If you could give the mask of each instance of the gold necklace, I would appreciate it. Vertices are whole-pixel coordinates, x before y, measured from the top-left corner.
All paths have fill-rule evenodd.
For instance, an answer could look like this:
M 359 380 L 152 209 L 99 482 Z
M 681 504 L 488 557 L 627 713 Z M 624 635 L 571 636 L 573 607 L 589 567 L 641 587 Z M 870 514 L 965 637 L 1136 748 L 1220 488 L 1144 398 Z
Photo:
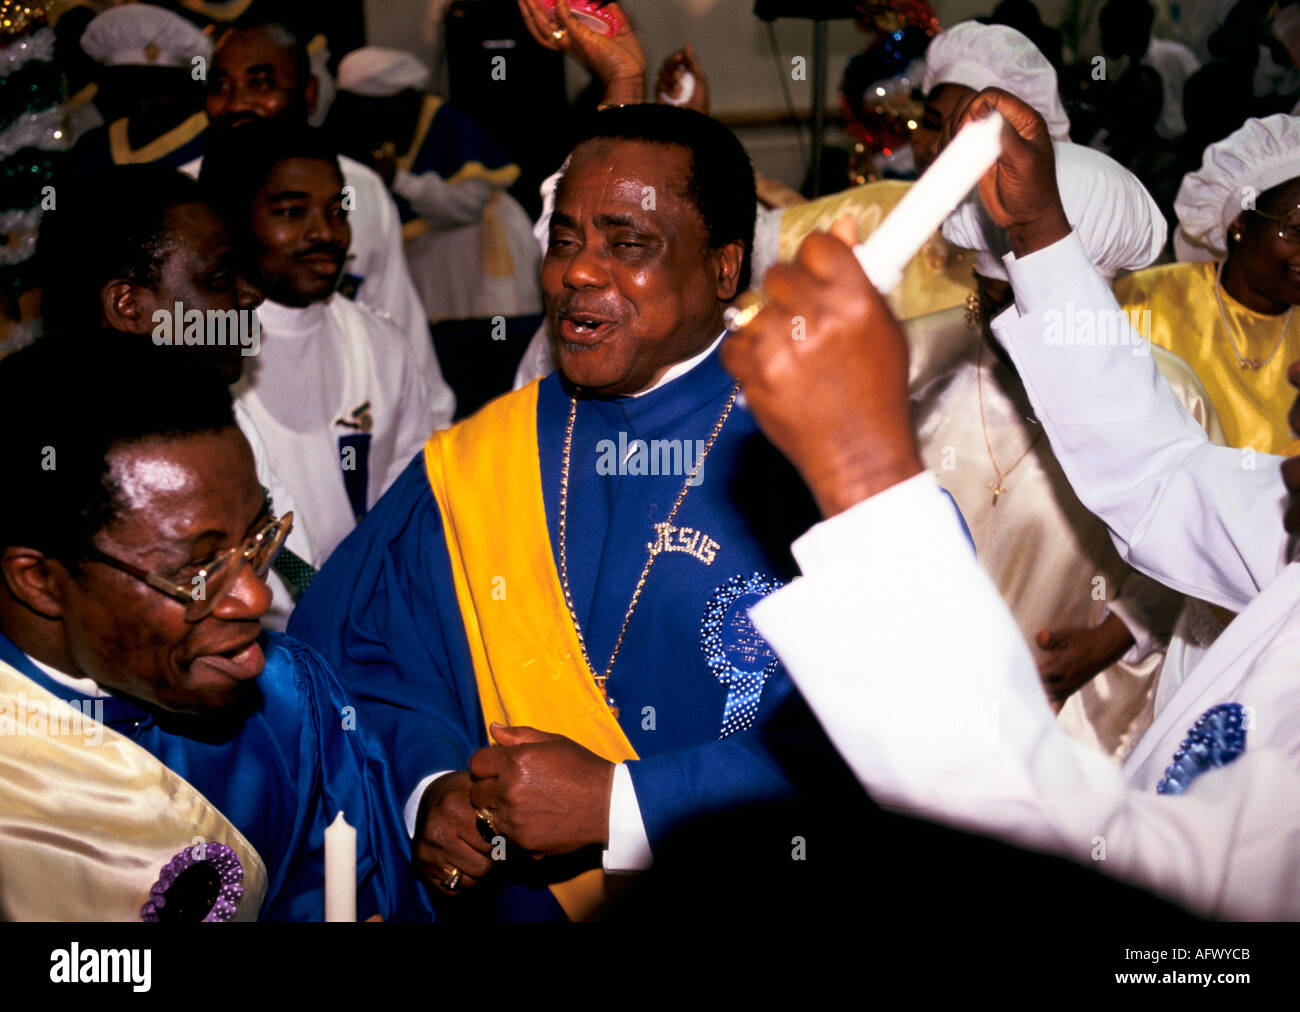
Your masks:
M 1042 434 L 1041 427 L 1024 451 L 1005 472 L 998 467 L 990 440 L 985 415 L 982 376 L 982 364 L 985 340 L 980 336 L 977 354 L 977 387 L 980 417 L 984 440 L 988 457 L 997 477 L 996 483 L 987 483 L 993 494 L 992 506 L 996 507 L 1000 496 L 1008 491 L 1004 484 L 1005 480 L 1031 452 Z
M 654 543 L 649 544 L 650 551 L 626 612 L 612 653 L 603 674 L 596 676 L 594 666 L 591 662 L 580 623 L 576 614 L 567 577 L 567 496 L 569 480 L 572 437 L 576 417 L 577 399 L 571 396 L 571 407 L 567 422 L 562 462 L 562 476 L 560 494 L 559 539 L 560 582 L 584 660 L 615 719 L 619 717 L 619 710 L 606 688 L 632 616 L 657 554 L 653 551 Z M 740 384 L 736 383 L 714 426 L 703 450 L 687 478 L 667 518 L 667 524 L 672 522 L 703 465 L 733 406 L 740 390 Z
M 1273 359 L 1281 348 L 1286 335 L 1294 306 L 1288 306 L 1277 341 L 1266 359 L 1245 357 L 1238 349 L 1222 297 L 1221 278 L 1226 261 L 1221 261 L 1216 268 L 1215 287 L 1215 295 L 1222 324 L 1237 361 L 1238 368 L 1245 371 L 1259 371 L 1266 367 Z

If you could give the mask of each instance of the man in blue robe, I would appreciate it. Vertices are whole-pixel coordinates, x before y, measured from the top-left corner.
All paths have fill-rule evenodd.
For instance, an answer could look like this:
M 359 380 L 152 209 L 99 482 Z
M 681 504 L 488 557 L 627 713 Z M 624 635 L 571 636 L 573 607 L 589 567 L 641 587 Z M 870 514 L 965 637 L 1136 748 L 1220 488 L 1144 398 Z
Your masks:
M 657 843 L 701 815 L 793 795 L 792 770 L 810 758 L 822 783 L 838 766 L 774 655 L 748 622 L 747 607 L 794 574 L 788 543 L 816 513 L 805 487 L 760 433 L 717 356 L 726 304 L 747 287 L 755 203 L 752 168 L 736 137 L 715 121 L 681 108 L 641 105 L 602 111 L 576 147 L 558 193 L 541 280 L 561 370 L 497 401 L 432 441 L 335 554 L 300 603 L 289 629 L 325 653 L 386 739 L 407 804 L 416 868 L 445 893 L 479 894 L 501 918 L 559 916 L 542 884 L 571 918 L 590 915 L 602 897 L 575 896 L 569 887 L 592 874 L 647 868 Z M 541 860 L 513 861 L 520 848 Z
M 271 602 L 264 575 L 293 518 L 272 516 L 222 380 L 199 362 L 94 336 L 83 341 L 46 339 L 0 363 L 0 406 L 13 448 L 10 492 L 0 504 L 0 714 L 11 734 L 0 735 L 0 867 L 0 916 L 33 919 L 223 919 L 320 920 L 324 907 L 324 831 L 340 812 L 356 830 L 356 911 L 359 918 L 428 916 L 408 868 L 397 795 L 383 753 L 330 668 L 308 646 L 262 630 L 259 620 Z M 44 715 L 93 715 L 80 745 Z

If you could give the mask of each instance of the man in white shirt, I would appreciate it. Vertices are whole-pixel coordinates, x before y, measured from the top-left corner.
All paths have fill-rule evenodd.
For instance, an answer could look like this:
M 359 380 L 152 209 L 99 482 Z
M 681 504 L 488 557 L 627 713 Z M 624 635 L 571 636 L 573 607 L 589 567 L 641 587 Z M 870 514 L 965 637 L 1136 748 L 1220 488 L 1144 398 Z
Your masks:
M 396 207 L 378 173 L 345 156 L 339 159 L 345 182 L 352 235 L 347 265 L 339 280 L 341 291 L 388 319 L 408 338 L 415 367 L 432 389 L 438 412 L 452 416 L 455 397 L 443 378 L 435 356 L 425 314 L 407 268 Z M 269 120 L 282 126 L 305 125 L 318 104 L 319 83 L 311 74 L 310 58 L 304 43 L 290 28 L 276 21 L 252 22 L 228 29 L 217 41 L 208 76 L 207 114 L 210 120 L 208 145 L 219 143 L 224 134 L 259 120 Z M 195 177 L 201 172 L 202 158 L 182 166 L 182 170 Z
M 981 184 L 981 197 L 1012 247 L 1005 260 L 1017 301 L 993 326 L 1012 356 L 1059 460 L 1079 497 L 1111 526 L 1118 545 L 1133 564 L 1180 590 L 1245 609 L 1166 704 L 1122 771 L 1060 733 L 1038 688 L 1033 665 L 990 582 L 971 557 L 953 551 L 959 534 L 930 477 L 922 474 L 905 407 L 906 362 L 903 339 L 846 248 L 823 236 L 809 239 L 797 264 L 770 272 L 765 285 L 774 303 L 722 351 L 763 428 L 805 476 L 827 519 L 793 548 L 804 575 L 751 610 L 755 626 L 772 643 L 834 742 L 877 801 L 1085 861 L 1216 917 L 1300 917 L 1300 813 L 1292 802 L 1300 786 L 1300 685 L 1293 676 L 1300 656 L 1300 569 L 1288 566 L 1280 522 L 1286 497 L 1275 457 L 1243 469 L 1241 452 L 1211 445 L 1131 338 L 1112 346 L 1074 346 L 1051 339 L 1050 314 L 1088 313 L 1114 312 L 1115 300 L 1088 261 L 1060 206 L 1045 125 L 1032 109 L 993 89 L 960 104 L 946 131 L 993 106 L 1008 119 L 1000 162 Z M 789 342 L 791 312 L 806 318 L 806 340 Z M 863 613 L 874 615 L 870 638 L 859 632 Z M 1300 487 L 1296 468 L 1288 467 L 1289 488 Z
M 221 204 L 237 234 L 242 267 L 268 298 L 261 308 L 262 347 L 233 389 L 238 402 L 251 415 L 268 447 L 273 464 L 291 489 L 312 551 L 322 563 L 437 429 L 450 421 L 449 408 L 439 411 L 426 376 L 420 374 L 408 343 L 387 320 L 334 292 L 350 238 L 341 173 L 332 148 L 313 128 L 254 123 L 212 145 L 205 162 L 202 183 Z

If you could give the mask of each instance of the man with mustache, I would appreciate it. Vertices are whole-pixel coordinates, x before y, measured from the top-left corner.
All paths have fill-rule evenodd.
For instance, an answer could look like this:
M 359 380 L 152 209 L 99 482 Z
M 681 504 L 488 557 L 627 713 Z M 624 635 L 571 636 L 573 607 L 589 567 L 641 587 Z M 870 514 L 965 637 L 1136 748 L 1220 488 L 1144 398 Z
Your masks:
M 229 228 L 194 180 L 163 165 L 128 165 L 109 168 L 66 184 L 60 190 L 60 205 L 67 215 L 51 215 L 42 222 L 38 256 L 44 280 L 43 316 L 46 332 L 53 340 L 79 339 L 88 334 L 154 349 L 166 364 L 193 358 L 230 385 L 239 381 L 245 360 L 260 353 L 260 332 L 255 311 L 263 297 L 239 271 Z M 312 551 L 300 526 L 291 532 L 267 579 L 273 593 L 273 603 L 263 621 L 268 628 L 283 631 L 299 593 L 314 575 Z M 264 443 L 249 413 L 236 404 L 235 419 L 252 448 L 259 481 L 268 491 L 278 512 L 301 512 L 272 466 Z M 186 315 L 203 314 L 202 332 L 184 340 Z
M 350 240 L 341 173 L 334 150 L 314 128 L 258 122 L 214 141 L 205 158 L 201 183 L 234 229 L 241 269 L 267 298 L 259 310 L 263 339 L 259 355 L 249 359 L 233 392 L 262 435 L 273 465 L 294 498 L 315 559 L 322 563 L 403 469 L 440 422 L 428 380 L 418 370 L 407 341 L 387 320 L 334 292 Z
M 270 124 L 281 130 L 306 126 L 320 99 L 320 83 L 313 77 L 307 45 L 293 27 L 279 21 L 249 16 L 229 28 L 217 38 L 207 82 L 208 149 L 233 143 L 231 137 L 249 125 Z M 456 401 L 438 366 L 425 313 L 406 264 L 397 209 L 381 177 L 369 167 L 344 156 L 338 159 L 347 193 L 351 232 L 346 268 L 336 274 L 336 284 L 345 294 L 390 320 L 406 336 L 417 373 L 431 389 L 439 425 L 450 422 Z M 196 177 L 201 173 L 203 158 L 182 165 L 182 170 Z
M 390 918 L 420 915 L 406 861 L 400 806 L 382 751 L 329 667 L 305 645 L 260 628 L 272 595 L 263 579 L 294 518 L 274 515 L 255 475 L 250 447 L 235 424 L 229 392 L 215 372 L 192 359 L 93 333 L 81 338 L 47 338 L 0 362 L 0 412 L 9 435 L 11 481 L 23 492 L 0 500 L 0 867 L 0 918 L 7 920 L 320 920 L 323 913 L 323 833 L 340 811 L 357 830 L 357 914 Z M 67 399 L 51 410 L 50 391 Z
M 810 724 L 775 657 L 748 624 L 746 608 L 791 573 L 782 541 L 812 514 L 813 504 L 758 431 L 717 358 L 726 304 L 747 287 L 755 201 L 752 167 L 738 140 L 722 125 L 691 110 L 635 104 L 595 114 L 559 183 L 541 279 L 560 370 L 500 399 L 433 439 L 325 568 L 296 611 L 293 632 L 322 649 L 354 688 L 400 767 L 417 870 L 448 896 L 445 910 L 514 918 L 586 917 L 600 906 L 606 873 L 647 867 L 659 842 L 698 815 L 790 796 L 794 755 L 814 758 L 812 789 L 824 790 L 838 765 Z

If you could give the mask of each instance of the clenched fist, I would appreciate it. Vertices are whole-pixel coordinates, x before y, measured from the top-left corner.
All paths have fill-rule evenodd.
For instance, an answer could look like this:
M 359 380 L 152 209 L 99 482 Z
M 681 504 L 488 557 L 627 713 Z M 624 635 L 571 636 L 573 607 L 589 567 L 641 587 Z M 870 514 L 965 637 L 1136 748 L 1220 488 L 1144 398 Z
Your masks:
M 527 851 L 543 856 L 573 852 L 589 845 L 607 843 L 614 765 L 565 736 L 544 732 L 525 726 L 513 727 L 493 724 L 489 730 L 496 744 L 473 754 L 469 767 L 474 781 L 469 795 L 472 805 L 492 812 L 495 829 Z

